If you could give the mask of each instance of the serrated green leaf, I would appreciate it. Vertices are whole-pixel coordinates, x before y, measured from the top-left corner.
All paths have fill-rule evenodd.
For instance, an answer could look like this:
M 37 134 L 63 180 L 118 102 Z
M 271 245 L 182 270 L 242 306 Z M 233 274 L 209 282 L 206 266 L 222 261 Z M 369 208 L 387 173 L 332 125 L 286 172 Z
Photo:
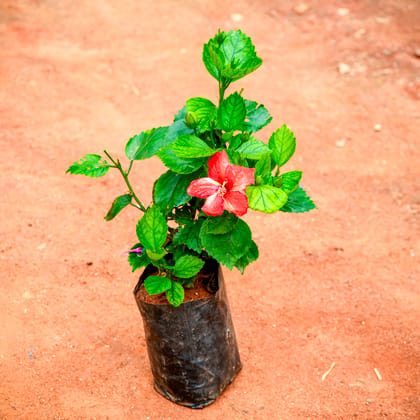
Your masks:
M 193 135 L 183 135 L 178 137 L 171 147 L 177 157 L 182 158 L 200 158 L 210 156 L 216 153 L 218 151 L 210 147 L 202 140 L 200 138 Z
M 207 224 L 208 219 L 204 222 L 200 232 L 200 238 L 202 243 L 208 254 L 229 269 L 232 269 L 237 260 L 244 255 L 251 243 L 251 232 L 249 226 L 242 220 L 240 218 L 234 228 L 229 232 L 224 234 L 218 235 L 208 233 Z
M 180 120 L 178 120 L 173 123 L 172 124 L 168 129 L 168 130 L 166 134 L 166 138 L 165 143 L 168 145 L 172 144 L 178 137 L 182 135 L 193 134 L 194 131 L 187 126 L 184 119 Z
M 209 73 L 219 81 L 223 79 L 230 81 L 234 81 L 239 79 L 254 71 L 262 64 L 262 60 L 256 55 L 255 48 L 250 38 L 239 30 L 233 31 L 226 32 L 220 32 L 203 47 L 203 61 Z
M 266 108 L 262 104 L 258 106 L 257 102 L 245 100 L 246 110 L 246 121 L 244 122 L 242 130 L 253 133 L 258 131 L 270 123 L 272 119 Z
M 272 157 L 276 164 L 280 167 L 282 166 L 291 158 L 295 151 L 296 147 L 296 140 L 293 133 L 285 124 L 282 127 L 275 131 L 272 135 L 269 140 L 269 147 L 272 151 Z
M 200 230 L 204 220 L 205 219 L 201 218 L 195 221 L 190 221 L 183 226 L 179 228 L 178 232 L 174 235 L 174 239 L 173 241 L 174 245 L 186 245 L 190 249 L 198 253 L 201 253 L 203 247 L 202 246 L 201 241 L 199 237 Z
M 128 254 L 128 261 L 131 267 L 133 272 L 138 269 L 144 267 L 145 267 L 151 263 L 151 261 L 147 255 L 145 251 L 140 255 L 141 254 L 135 252 L 131 252 L 129 253 Z M 135 249 L 143 246 L 139 243 L 135 244 L 131 249 Z
M 247 251 L 241 258 L 236 261 L 235 266 L 241 273 L 242 274 L 244 274 L 245 268 L 252 262 L 257 260 L 259 255 L 258 247 L 254 241 L 251 241 L 251 243 Z
M 154 295 L 159 294 L 165 292 L 169 289 L 170 289 L 172 285 L 172 281 L 169 279 L 165 277 L 161 276 L 150 276 L 145 279 L 144 284 L 145 288 L 149 295 Z
M 251 136 L 250 139 L 239 146 L 236 151 L 241 154 L 244 158 L 257 160 L 259 159 L 268 153 L 270 155 L 271 151 L 268 146 L 268 145 L 257 139 Z
M 250 38 L 245 35 L 242 31 L 238 30 L 234 31 L 232 30 L 227 33 L 219 49 L 223 52 L 224 60 L 224 66 L 221 70 L 221 75 L 234 81 L 239 79 L 254 71 L 262 64 L 262 60 L 256 55 L 255 48 Z
M 173 171 L 180 174 L 188 174 L 192 173 L 196 171 L 205 163 L 205 159 L 183 158 L 176 156 L 174 150 L 173 152 L 172 145 L 164 148 L 158 152 L 158 156 L 162 161 L 164 165 Z
M 139 221 L 136 227 L 136 232 L 139 240 L 145 248 L 157 253 L 166 241 L 167 235 L 167 225 L 166 220 L 156 205 L 148 208 L 145 214 Z
M 186 175 L 178 174 L 169 170 L 158 178 L 154 185 L 153 192 L 153 198 L 155 203 L 165 212 L 188 202 L 193 198 L 187 194 L 186 189 L 194 179 L 199 178 L 196 173 Z
M 176 277 L 185 278 L 189 278 L 197 275 L 197 274 L 202 268 L 204 264 L 203 260 L 195 256 L 185 255 L 178 259 L 175 264 L 173 272 Z
M 166 292 L 167 301 L 175 307 L 177 307 L 181 305 L 184 299 L 184 289 L 182 285 L 176 282 L 171 281 L 171 287 Z
M 187 112 L 194 112 L 198 119 L 198 126 L 201 131 L 205 131 L 209 130 L 211 126 L 211 122 L 216 119 L 217 111 L 216 106 L 209 99 L 199 97 L 195 97 L 187 100 L 186 107 Z
M 271 173 L 272 167 L 272 163 L 271 152 L 263 155 L 261 157 L 257 163 L 255 167 L 255 177 L 257 178 L 258 176 L 263 177 Z
M 298 187 L 296 190 L 289 194 L 287 203 L 281 208 L 281 211 L 293 213 L 297 213 L 306 212 L 317 208 L 315 204 L 301 187 Z
M 286 193 L 279 188 L 273 186 L 267 185 L 259 185 L 257 186 L 249 186 L 246 191 L 249 207 L 254 210 L 259 211 L 266 213 L 273 213 L 279 210 L 287 201 L 288 197 Z
M 228 131 L 232 131 L 241 130 L 246 116 L 246 108 L 244 100 L 238 92 L 234 92 L 234 93 L 228 96 L 223 102 L 221 108 L 221 125 L 223 130 Z
M 211 39 L 208 43 L 203 46 L 203 52 L 202 56 L 203 62 L 206 68 L 209 72 L 216 80 L 220 80 L 221 74 L 220 76 L 220 71 L 224 66 L 224 59 L 223 54 L 220 50 L 219 46 L 215 39 Z
M 133 136 L 128 142 L 125 149 L 126 156 L 131 160 L 138 160 L 145 159 L 149 158 L 153 156 L 163 147 L 170 143 L 170 139 L 167 138 L 168 127 L 159 127 L 141 133 L 141 134 Z
M 239 219 L 235 214 L 229 213 L 225 211 L 222 215 L 213 217 L 209 217 L 206 222 L 206 226 L 205 229 L 208 234 L 218 235 L 227 233 L 232 231 Z
M 299 185 L 302 175 L 302 171 L 292 171 L 285 173 L 282 175 L 273 179 L 273 185 L 280 188 L 284 191 L 288 194 L 289 194 L 296 190 L 296 189 Z
M 78 161 L 73 163 L 67 170 L 66 173 L 75 174 L 79 174 L 91 177 L 100 177 L 105 175 L 109 171 L 110 166 L 100 155 L 94 154 L 87 154 L 82 158 Z
M 110 209 L 104 218 L 107 222 L 111 220 L 122 210 L 131 203 L 132 199 L 132 198 L 131 194 L 127 194 L 117 197 L 114 201 Z
M 174 122 L 181 121 L 179 120 L 184 120 L 185 122 L 186 112 L 187 114 L 186 105 L 184 105 L 178 112 L 174 117 Z

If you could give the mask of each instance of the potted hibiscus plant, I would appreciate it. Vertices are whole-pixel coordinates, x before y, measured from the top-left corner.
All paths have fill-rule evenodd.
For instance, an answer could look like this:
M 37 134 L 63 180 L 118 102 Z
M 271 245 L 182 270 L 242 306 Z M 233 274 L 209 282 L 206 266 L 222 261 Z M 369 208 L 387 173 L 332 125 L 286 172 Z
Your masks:
M 105 150 L 104 155 L 88 154 L 70 166 L 67 172 L 94 177 L 104 176 L 111 168 L 119 171 L 128 190 L 115 199 L 104 219 L 111 220 L 127 206 L 134 206 L 141 213 L 136 225 L 137 241 L 127 253 L 133 270 L 144 269 L 135 290 L 135 297 L 143 318 L 150 361 L 157 391 L 169 399 L 185 406 L 200 408 L 213 402 L 240 370 L 241 365 L 220 266 L 237 269 L 242 273 L 249 264 L 258 258 L 258 249 L 248 225 L 241 217 L 250 209 L 265 213 L 286 212 L 306 212 L 316 207 L 300 185 L 302 172 L 297 170 L 283 172 L 282 168 L 295 153 L 296 141 L 293 133 L 285 124 L 275 131 L 265 143 L 253 135 L 271 122 L 272 117 L 264 106 L 244 98 L 242 90 L 226 94 L 230 84 L 256 70 L 262 63 L 250 38 L 239 30 L 226 32 L 220 31 L 204 45 L 202 57 L 205 67 L 218 82 L 219 96 L 217 103 L 202 97 L 189 98 L 170 125 L 147 130 L 129 139 L 125 147 L 126 165 Z M 135 191 L 130 174 L 133 164 L 156 155 L 168 169 L 154 183 L 152 200 L 148 205 Z M 205 289 L 207 295 L 185 300 L 186 292 L 200 286 Z

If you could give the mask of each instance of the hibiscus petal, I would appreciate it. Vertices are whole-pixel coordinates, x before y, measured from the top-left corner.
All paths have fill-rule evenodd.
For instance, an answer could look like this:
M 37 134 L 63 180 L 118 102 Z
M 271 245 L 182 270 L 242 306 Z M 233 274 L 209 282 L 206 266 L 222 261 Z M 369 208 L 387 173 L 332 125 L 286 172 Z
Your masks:
M 225 150 L 217 152 L 213 157 L 209 159 L 208 164 L 209 170 L 208 174 L 210 178 L 212 178 L 221 184 L 225 181 L 226 177 L 226 171 L 229 166 L 229 160 L 227 154 Z
M 202 178 L 195 180 L 191 182 L 187 189 L 187 194 L 197 197 L 202 198 L 206 198 L 218 192 L 221 185 L 211 178 L 205 177 L 207 178 Z
M 246 214 L 248 207 L 248 203 L 247 196 L 243 192 L 235 191 L 229 191 L 224 197 L 224 209 L 229 212 L 233 213 L 237 216 L 241 216 Z
M 226 177 L 227 175 L 228 182 L 227 186 L 230 191 L 239 191 L 244 193 L 247 187 L 255 183 L 255 168 L 246 168 L 241 166 L 230 164 L 226 172 Z
M 215 216 L 223 214 L 224 208 L 224 201 L 222 197 L 218 194 L 216 193 L 207 198 L 202 208 L 202 211 L 208 215 L 213 216 Z

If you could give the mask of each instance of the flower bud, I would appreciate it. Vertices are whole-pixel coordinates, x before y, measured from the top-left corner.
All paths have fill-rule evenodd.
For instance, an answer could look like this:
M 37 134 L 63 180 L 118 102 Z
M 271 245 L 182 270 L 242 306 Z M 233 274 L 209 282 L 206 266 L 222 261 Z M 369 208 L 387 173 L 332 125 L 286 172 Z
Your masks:
M 241 135 L 241 140 L 244 142 L 248 141 L 250 138 L 250 133 L 248 132 L 243 132 Z
M 198 126 L 198 120 L 197 116 L 194 112 L 190 111 L 191 112 L 187 112 L 186 117 L 185 116 L 186 123 L 189 128 L 194 129 Z
M 283 184 L 283 180 L 281 176 L 277 177 L 276 176 L 273 180 L 273 182 L 274 186 L 280 188 Z

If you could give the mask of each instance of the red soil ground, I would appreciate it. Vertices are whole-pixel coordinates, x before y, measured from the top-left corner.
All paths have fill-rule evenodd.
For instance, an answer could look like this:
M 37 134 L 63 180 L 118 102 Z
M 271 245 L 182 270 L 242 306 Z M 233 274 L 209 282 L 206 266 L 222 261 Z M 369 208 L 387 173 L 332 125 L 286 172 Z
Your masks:
M 419 215 L 420 5 L 417 0 L 342 0 L 296 1 L 112 0 L 1 0 L 0 5 L 0 106 L 1 184 L 0 303 L 0 419 L 380 419 L 419 419 Z M 233 85 L 233 89 L 245 88 L 245 97 L 265 104 L 275 119 L 259 136 L 264 141 L 280 124 L 287 123 L 297 135 L 298 150 L 288 167 L 304 170 L 304 184 L 320 210 L 298 215 L 249 213 L 246 217 L 260 249 L 260 257 L 244 274 L 224 271 L 244 369 L 217 402 L 200 412 L 173 405 L 153 391 L 140 316 L 131 292 L 138 278 L 119 253 L 136 242 L 134 226 L 138 217 L 135 209 L 127 210 L 111 223 L 102 219 L 114 197 L 126 191 L 116 172 L 97 180 L 63 174 L 70 164 L 86 153 L 100 153 L 104 148 L 123 158 L 123 147 L 130 136 L 158 125 L 167 125 L 188 97 L 201 96 L 216 100 L 218 88 L 201 63 L 201 46 L 219 29 L 240 28 L 252 38 L 264 63 L 258 71 Z M 153 181 L 164 169 L 156 159 L 139 163 L 134 183 L 147 203 Z

